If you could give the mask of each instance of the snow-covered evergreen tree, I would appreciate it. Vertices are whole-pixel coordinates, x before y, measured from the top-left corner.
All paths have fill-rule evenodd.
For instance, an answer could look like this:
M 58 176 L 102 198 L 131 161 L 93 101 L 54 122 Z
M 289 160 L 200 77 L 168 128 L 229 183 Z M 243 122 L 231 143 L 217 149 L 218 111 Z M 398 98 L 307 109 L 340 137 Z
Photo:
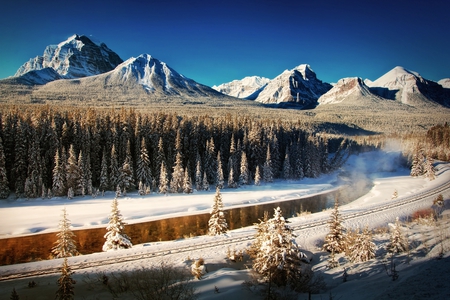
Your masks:
M 152 182 L 151 164 L 150 161 L 145 141 L 144 137 L 141 142 L 140 152 L 137 161 L 136 172 L 136 176 L 138 181 L 143 183 L 143 185 L 148 186 L 150 186 Z
M 182 164 L 182 157 L 180 152 L 178 152 L 176 156 L 175 162 L 173 167 L 172 178 L 172 179 L 170 183 L 170 189 L 172 193 L 182 193 L 183 191 L 184 173 L 185 175 L 184 170 Z
M 217 186 L 215 196 L 211 211 L 210 212 L 211 216 L 208 222 L 209 230 L 209 234 L 212 235 L 220 235 L 224 233 L 228 230 L 228 226 L 225 217 L 223 209 L 223 205 L 222 196 L 220 192 L 220 188 L 218 187 Z
M 104 192 L 104 191 L 108 189 L 110 185 L 109 182 L 108 169 L 106 156 L 106 152 L 104 150 L 103 152 L 101 164 L 100 180 L 99 187 L 100 191 Z
M 73 256 L 78 254 L 74 239 L 75 235 L 70 228 L 71 224 L 67 216 L 66 207 L 62 211 L 61 219 L 58 227 L 60 231 L 56 234 L 57 240 L 54 247 L 52 248 L 52 252 L 55 257 L 58 258 Z
M 290 160 L 289 151 L 289 147 L 286 147 L 286 151 L 285 158 L 283 164 L 283 178 L 287 180 L 292 178 L 292 170 Z
M 116 188 L 119 184 L 120 169 L 119 168 L 117 153 L 115 147 L 114 143 L 111 149 L 110 169 L 109 177 L 110 181 L 111 190 L 116 190 Z
M 188 194 L 192 193 L 193 192 L 191 179 L 190 177 L 188 168 L 186 168 L 183 180 L 183 193 Z
M 254 184 L 258 186 L 260 185 L 261 176 L 260 171 L 259 165 L 257 165 L 256 168 L 255 173 Z
M 334 209 L 331 214 L 329 222 L 329 232 L 326 236 L 324 241 L 323 250 L 330 252 L 337 253 L 342 253 L 345 249 L 345 243 L 346 241 L 344 233 L 344 228 L 342 224 L 342 218 L 339 212 L 339 208 L 338 199 L 335 199 Z
M 61 269 L 61 275 L 59 279 L 58 280 L 58 285 L 59 287 L 56 293 L 56 299 L 61 300 L 70 300 L 74 299 L 74 286 L 72 286 L 76 283 L 75 281 L 72 277 L 73 273 L 68 263 L 67 257 L 64 257 L 63 263 Z
M 291 227 L 287 225 L 286 221 L 282 215 L 281 209 L 279 207 L 275 209 L 273 218 L 267 220 L 258 232 L 255 242 L 260 248 L 253 260 L 253 269 L 260 275 L 265 282 L 276 284 L 278 286 L 285 286 L 289 284 L 293 284 L 301 278 L 301 263 L 302 259 L 306 258 L 305 254 L 301 251 L 295 240 L 295 236 Z
M 159 190 L 159 193 L 163 194 L 167 194 L 169 190 L 169 182 L 166 167 L 164 161 L 161 165 L 160 170 Z
M 222 189 L 224 186 L 224 177 L 222 165 L 221 158 L 220 150 L 217 156 L 217 167 L 216 187 L 219 187 L 217 188 Z
M 389 253 L 400 253 L 406 251 L 408 248 L 408 242 L 402 231 L 401 226 L 401 224 L 398 217 L 397 216 L 395 224 L 389 224 L 391 228 L 390 242 L 387 244 L 386 249 Z
M 204 174 L 202 184 L 202 189 L 206 191 L 209 191 L 209 184 L 206 172 L 204 172 Z
M 273 174 L 272 161 L 271 156 L 270 147 L 268 144 L 267 150 L 266 159 L 263 166 L 263 177 L 265 182 L 272 182 L 273 180 Z
M 369 260 L 375 257 L 376 246 L 373 240 L 372 234 L 366 225 L 362 233 L 358 233 L 353 243 L 349 246 L 350 256 L 349 258 L 351 262 L 364 262 Z
M 3 142 L 0 136 L 0 199 L 5 199 L 9 196 L 10 192 L 9 187 L 9 182 L 7 176 L 6 168 L 5 155 L 3 146 Z
M 249 184 L 249 178 L 250 178 L 248 165 L 246 153 L 244 152 L 242 152 L 241 159 L 240 171 L 239 180 L 239 184 L 241 185 L 245 185 Z
M 130 143 L 128 140 L 127 147 L 126 156 L 123 164 L 121 168 L 120 168 L 118 181 L 123 193 L 127 194 L 125 192 L 134 188 L 133 181 L 134 183 L 133 176 L 133 170 L 131 154 L 130 147 Z
M 199 191 L 203 189 L 202 186 L 202 177 L 201 168 L 201 164 L 200 159 L 198 154 L 197 157 L 196 167 L 195 180 L 195 186 L 197 191 Z
M 424 158 L 423 151 L 420 146 L 417 146 L 414 151 L 413 156 L 413 160 L 412 162 L 410 175 L 414 177 L 420 176 L 424 174 Z
M 237 188 L 237 184 L 234 180 L 234 168 L 232 167 L 231 166 L 228 178 L 228 185 L 227 183 L 228 188 Z
M 112 202 L 112 206 L 111 212 L 109 216 L 109 222 L 107 228 L 106 227 L 107 232 L 104 236 L 106 240 L 103 246 L 103 251 L 123 249 L 131 248 L 132 244 L 130 238 L 124 233 L 125 225 L 124 220 L 123 222 L 122 216 L 118 208 L 118 202 L 116 197 Z
M 69 190 L 71 188 L 74 194 L 75 196 L 76 194 L 79 189 L 81 177 L 80 175 L 81 171 L 78 162 L 77 156 L 75 152 L 74 147 L 72 144 L 69 149 L 69 154 L 68 161 L 66 167 L 66 186 Z
M 435 179 L 435 169 L 433 165 L 434 161 L 432 157 L 431 156 L 427 156 L 425 163 L 424 169 L 424 173 L 425 175 L 430 181 Z

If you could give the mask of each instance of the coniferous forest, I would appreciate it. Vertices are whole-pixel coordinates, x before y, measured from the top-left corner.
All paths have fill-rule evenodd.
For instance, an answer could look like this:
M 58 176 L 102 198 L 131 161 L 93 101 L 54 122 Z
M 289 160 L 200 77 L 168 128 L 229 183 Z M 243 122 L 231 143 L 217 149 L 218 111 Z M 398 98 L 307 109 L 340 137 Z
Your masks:
M 194 189 L 203 190 L 212 187 L 234 188 L 244 184 L 252 184 L 255 179 L 268 182 L 277 178 L 294 179 L 318 176 L 336 169 L 342 164 L 351 149 L 358 146 L 354 141 L 341 137 L 320 135 L 309 131 L 300 122 L 227 115 L 222 117 L 198 116 L 183 116 L 171 113 L 156 112 L 142 113 L 133 109 L 109 109 L 99 110 L 78 108 L 66 109 L 44 106 L 27 109 L 13 106 L 2 110 L 0 116 L 0 197 L 5 198 L 12 192 L 18 197 L 34 198 L 39 197 L 91 195 L 108 190 L 124 193 L 137 189 L 141 194 L 156 193 L 191 193 Z

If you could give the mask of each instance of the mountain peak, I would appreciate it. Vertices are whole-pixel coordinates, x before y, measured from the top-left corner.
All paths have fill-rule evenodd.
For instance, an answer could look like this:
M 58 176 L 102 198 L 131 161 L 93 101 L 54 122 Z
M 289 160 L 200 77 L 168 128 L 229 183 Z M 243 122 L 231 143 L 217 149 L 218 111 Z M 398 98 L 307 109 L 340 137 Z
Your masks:
M 87 36 L 75 34 L 64 41 L 56 45 L 50 45 L 46 47 L 42 56 L 37 56 L 31 59 L 19 68 L 14 77 L 20 77 L 31 71 L 34 71 L 34 77 L 38 78 L 40 71 L 46 68 L 51 68 L 58 74 L 58 78 L 54 79 L 64 78 L 71 79 L 101 74 L 112 70 L 118 65 L 124 61 L 114 52 L 107 47 L 104 43 L 98 44 L 93 42 Z M 38 79 L 34 84 L 41 84 Z
M 232 82 L 224 83 L 218 86 L 213 86 L 212 88 L 218 91 L 227 95 L 235 97 L 244 99 L 253 100 L 258 96 L 261 91 L 270 81 L 270 79 L 264 77 L 256 76 L 249 76 L 239 80 L 233 80 Z

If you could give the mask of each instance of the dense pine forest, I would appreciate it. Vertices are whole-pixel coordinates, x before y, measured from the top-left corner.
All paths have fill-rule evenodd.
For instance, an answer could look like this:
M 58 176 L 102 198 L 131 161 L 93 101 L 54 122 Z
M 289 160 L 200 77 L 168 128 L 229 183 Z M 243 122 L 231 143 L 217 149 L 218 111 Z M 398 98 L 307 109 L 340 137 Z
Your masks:
M 205 190 L 213 187 L 226 188 L 235 188 L 241 185 L 272 181 L 277 178 L 294 179 L 318 176 L 336 169 L 341 165 L 351 150 L 358 146 L 354 141 L 341 137 L 321 135 L 307 130 L 300 122 L 227 115 L 220 117 L 211 117 L 207 115 L 189 116 L 162 112 L 142 113 L 130 108 L 97 110 L 79 108 L 65 109 L 47 106 L 36 106 L 31 109 L 19 105 L 1 109 L 0 118 L 0 197 L 5 198 L 12 192 L 18 197 L 34 198 L 38 197 L 92 195 L 108 190 L 124 193 L 131 190 L 137 190 L 142 194 L 154 192 L 163 193 L 190 193 L 194 190 Z

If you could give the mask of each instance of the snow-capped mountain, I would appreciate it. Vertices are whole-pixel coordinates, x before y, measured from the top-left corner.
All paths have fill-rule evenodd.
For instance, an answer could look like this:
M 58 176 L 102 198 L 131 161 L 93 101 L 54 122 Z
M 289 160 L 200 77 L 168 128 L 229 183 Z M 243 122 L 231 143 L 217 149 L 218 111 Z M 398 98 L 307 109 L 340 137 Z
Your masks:
M 379 98 L 371 92 L 368 86 L 364 82 L 361 78 L 357 77 L 352 77 L 350 78 L 345 78 L 341 79 L 326 93 L 321 96 L 318 100 L 318 105 L 331 104 L 335 104 L 345 102 L 349 104 L 362 104 L 365 102 L 364 99 L 372 99 Z
M 303 64 L 291 70 L 287 70 L 269 82 L 265 88 L 260 93 L 256 99 L 257 102 L 268 104 L 278 104 L 284 102 L 296 103 L 301 105 L 304 107 L 314 107 L 317 103 L 317 99 L 333 87 L 329 84 L 325 83 L 318 79 L 316 75 L 309 65 Z
M 447 101 L 445 96 L 445 92 L 442 86 L 435 82 L 422 78 L 419 73 L 397 66 L 373 82 L 368 82 L 370 87 L 373 92 L 384 98 L 398 101 L 404 104 L 413 106 L 422 105 L 432 105 L 436 103 L 447 105 Z
M 450 89 L 450 78 L 446 78 L 439 80 L 438 83 L 439 84 L 443 87 L 447 89 Z
M 127 99 L 144 99 L 150 95 L 159 97 L 174 96 L 189 98 L 210 97 L 214 98 L 227 97 L 207 86 L 198 83 L 180 74 L 165 63 L 158 60 L 147 54 L 143 54 L 135 58 L 133 57 L 118 65 L 114 70 L 99 75 L 86 77 L 78 79 L 59 80 L 48 83 L 40 88 L 35 95 L 57 94 L 61 90 L 72 97 L 79 97 L 88 94 L 92 97 L 108 98 L 116 94 L 116 98 L 123 97 Z
M 74 35 L 57 45 L 53 45 L 47 46 L 42 56 L 38 56 L 31 59 L 18 69 L 14 76 L 32 84 L 44 84 L 54 80 L 63 78 L 68 79 L 79 78 L 101 74 L 112 70 L 123 61 L 116 53 L 111 50 L 103 43 L 98 44 L 93 42 L 86 36 Z M 33 74 L 28 73 L 33 72 Z
M 256 76 L 250 76 L 244 78 L 240 80 L 234 80 L 228 83 L 224 83 L 218 86 L 213 86 L 212 88 L 224 94 L 235 97 L 240 98 L 251 100 L 255 100 L 259 94 L 265 87 L 270 81 L 270 79 L 264 77 Z

